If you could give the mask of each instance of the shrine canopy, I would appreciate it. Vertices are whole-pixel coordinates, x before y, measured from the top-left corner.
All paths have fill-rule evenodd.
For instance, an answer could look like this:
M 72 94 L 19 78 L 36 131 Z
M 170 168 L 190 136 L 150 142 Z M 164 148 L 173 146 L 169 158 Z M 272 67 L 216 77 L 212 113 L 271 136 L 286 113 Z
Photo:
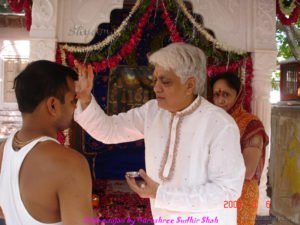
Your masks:
M 246 110 L 250 112 L 252 91 L 251 83 L 253 76 L 252 59 L 250 53 L 225 45 L 215 37 L 213 31 L 205 28 L 201 15 L 194 14 L 192 6 L 182 0 L 137 0 L 131 8 L 112 11 L 110 24 L 100 24 L 93 40 L 87 45 L 77 45 L 66 43 L 58 43 L 56 58 L 58 63 L 74 67 L 74 59 L 84 64 L 91 64 L 96 75 L 94 82 L 93 94 L 99 104 L 110 115 L 119 113 L 141 105 L 155 97 L 152 88 L 152 68 L 148 65 L 147 56 L 153 52 L 173 42 L 185 42 L 197 46 L 204 51 L 207 57 L 207 72 L 208 78 L 227 71 L 234 72 L 241 78 L 246 90 L 244 104 Z M 85 142 L 83 148 L 92 166 L 95 178 L 123 178 L 125 171 L 144 168 L 144 146 L 143 141 L 118 145 L 105 145 L 95 140 L 85 133 Z M 211 93 L 208 87 L 208 98 Z

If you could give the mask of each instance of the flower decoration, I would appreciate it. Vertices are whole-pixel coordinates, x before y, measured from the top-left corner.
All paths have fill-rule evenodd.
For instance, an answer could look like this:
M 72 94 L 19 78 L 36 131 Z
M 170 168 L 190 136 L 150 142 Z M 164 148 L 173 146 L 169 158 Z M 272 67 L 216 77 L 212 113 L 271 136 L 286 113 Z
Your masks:
M 298 0 L 289 0 L 291 1 L 283 0 L 276 0 L 276 11 L 277 17 L 280 21 L 282 24 L 287 26 L 297 22 L 300 12 L 300 1 Z
M 31 23 L 32 23 L 31 12 L 31 8 L 32 2 L 29 0 L 7 0 L 8 5 L 9 5 L 11 10 L 16 13 L 21 13 L 24 9 L 25 17 L 25 22 L 27 31 L 30 31 Z

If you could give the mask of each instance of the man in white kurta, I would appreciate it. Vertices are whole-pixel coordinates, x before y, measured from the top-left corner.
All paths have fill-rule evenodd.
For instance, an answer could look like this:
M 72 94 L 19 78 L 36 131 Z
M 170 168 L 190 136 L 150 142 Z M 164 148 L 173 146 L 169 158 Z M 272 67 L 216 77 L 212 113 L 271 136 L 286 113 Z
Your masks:
M 142 106 L 117 115 L 107 116 L 92 97 L 84 109 L 78 102 L 75 114 L 75 120 L 92 136 L 101 142 L 109 144 L 127 142 L 144 139 L 145 143 L 145 161 L 147 174 L 157 185 L 154 197 L 150 198 L 152 214 L 155 224 L 194 224 L 213 223 L 221 225 L 236 225 L 237 208 L 226 208 L 228 201 L 236 201 L 240 196 L 245 174 L 245 168 L 240 146 L 240 138 L 239 131 L 234 121 L 226 112 L 210 103 L 202 97 L 196 95 L 190 103 L 181 110 L 166 110 L 167 106 L 166 100 L 168 84 L 161 83 L 162 87 L 156 87 L 157 99 L 151 100 Z M 162 69 L 153 73 L 160 83 L 160 74 L 167 74 Z M 189 87 L 185 91 L 189 92 Z

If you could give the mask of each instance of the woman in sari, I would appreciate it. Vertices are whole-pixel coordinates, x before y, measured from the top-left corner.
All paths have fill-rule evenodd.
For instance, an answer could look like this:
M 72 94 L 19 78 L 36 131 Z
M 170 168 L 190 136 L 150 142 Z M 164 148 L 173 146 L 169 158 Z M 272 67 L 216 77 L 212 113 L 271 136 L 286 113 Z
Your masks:
M 227 73 L 218 74 L 212 78 L 210 83 L 213 91 L 213 103 L 228 112 L 234 119 L 239 127 L 241 148 L 245 163 L 246 169 L 245 179 L 241 196 L 237 203 L 238 217 L 238 225 L 254 225 L 255 221 L 259 195 L 259 183 L 263 168 L 265 159 L 265 149 L 268 143 L 268 137 L 262 123 L 258 117 L 245 111 L 243 107 L 244 89 L 239 78 L 235 74 L 227 72 Z

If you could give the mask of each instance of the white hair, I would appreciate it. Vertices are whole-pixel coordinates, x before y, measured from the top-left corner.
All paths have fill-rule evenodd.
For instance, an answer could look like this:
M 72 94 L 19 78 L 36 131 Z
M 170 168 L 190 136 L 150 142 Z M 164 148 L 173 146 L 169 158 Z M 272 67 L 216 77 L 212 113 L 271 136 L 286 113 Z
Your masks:
M 192 45 L 184 43 L 173 43 L 160 49 L 149 56 L 149 61 L 153 66 L 158 65 L 162 67 L 167 70 L 172 70 L 180 78 L 182 83 L 186 82 L 189 77 L 194 77 L 196 81 L 196 86 L 194 92 L 194 94 L 202 95 L 204 93 L 206 82 L 206 59 L 205 55 L 201 49 Z

